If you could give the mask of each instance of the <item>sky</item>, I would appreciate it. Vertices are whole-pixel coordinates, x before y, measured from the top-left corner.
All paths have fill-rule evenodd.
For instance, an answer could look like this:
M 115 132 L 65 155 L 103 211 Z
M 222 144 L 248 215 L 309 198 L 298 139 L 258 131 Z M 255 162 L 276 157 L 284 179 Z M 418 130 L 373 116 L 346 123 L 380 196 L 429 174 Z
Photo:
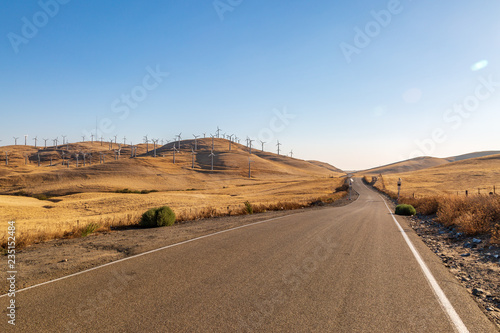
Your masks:
M 221 133 L 234 134 L 243 140 L 247 137 L 265 142 L 265 150 L 276 152 L 278 139 L 283 153 L 293 152 L 296 158 L 324 161 L 345 170 L 364 169 L 423 155 L 445 157 L 477 151 L 500 150 L 500 36 L 500 1 L 430 0 L 350 1 L 246 0 L 118 1 L 76 0 L 3 1 L 0 6 L 0 145 L 12 145 L 16 136 L 23 144 L 25 134 L 32 145 L 34 137 L 62 140 L 63 134 L 73 143 L 94 133 L 108 140 L 116 135 L 122 141 L 141 143 L 145 137 L 171 140 L 180 132 L 183 139 L 192 139 L 193 135 L 214 134 L 219 125 Z

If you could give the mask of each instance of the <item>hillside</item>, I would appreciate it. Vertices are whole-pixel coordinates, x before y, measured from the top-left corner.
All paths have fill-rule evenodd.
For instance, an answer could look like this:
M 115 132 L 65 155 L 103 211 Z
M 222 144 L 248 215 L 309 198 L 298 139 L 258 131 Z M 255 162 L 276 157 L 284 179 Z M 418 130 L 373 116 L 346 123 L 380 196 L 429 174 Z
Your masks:
M 109 143 L 87 142 L 37 149 L 31 146 L 15 146 L 1 147 L 0 152 L 9 151 L 9 165 L 5 166 L 5 152 L 0 158 L 0 192 L 5 194 L 22 191 L 55 195 L 86 192 L 106 192 L 126 188 L 140 190 L 152 190 L 165 191 L 219 187 L 220 183 L 247 182 L 249 158 L 251 158 L 252 180 L 263 181 L 325 177 L 331 175 L 338 176 L 342 174 L 338 169 L 325 163 L 314 163 L 298 159 L 255 150 L 250 155 L 247 147 L 233 142 L 229 151 L 229 141 L 224 139 L 214 139 L 213 172 L 211 168 L 211 139 L 198 139 L 197 150 L 194 156 L 194 169 L 192 150 L 195 140 L 185 140 L 180 142 L 180 150 L 175 152 L 175 165 L 173 146 L 178 147 L 178 142 L 171 143 L 157 148 L 155 159 L 152 145 L 141 144 L 137 146 L 136 157 L 131 158 L 132 148 L 127 145 L 120 147 L 120 156 L 117 156 L 118 145 Z M 38 166 L 38 153 L 40 157 L 40 166 Z
M 449 163 L 446 159 L 431 157 L 419 157 L 412 159 L 398 162 L 366 170 L 356 172 L 356 175 L 369 175 L 390 174 L 406 172 L 419 170 L 433 167 Z
M 421 170 L 438 166 L 447 164 L 447 163 L 460 161 L 482 157 L 500 154 L 500 151 L 485 151 L 481 152 L 477 152 L 444 158 L 429 157 L 429 156 L 415 158 L 385 165 L 378 167 L 356 172 L 355 175 L 372 175 L 401 173 Z
M 402 189 L 403 194 L 414 195 L 444 194 L 465 195 L 466 190 L 471 194 L 487 194 L 494 191 L 498 194 L 500 185 L 500 154 L 468 159 L 455 162 L 451 162 L 438 166 L 415 171 L 401 173 L 387 174 L 383 174 L 383 183 L 388 190 L 397 192 L 397 182 L 398 178 L 402 178 L 403 182 Z M 377 186 L 383 186 L 379 179 Z

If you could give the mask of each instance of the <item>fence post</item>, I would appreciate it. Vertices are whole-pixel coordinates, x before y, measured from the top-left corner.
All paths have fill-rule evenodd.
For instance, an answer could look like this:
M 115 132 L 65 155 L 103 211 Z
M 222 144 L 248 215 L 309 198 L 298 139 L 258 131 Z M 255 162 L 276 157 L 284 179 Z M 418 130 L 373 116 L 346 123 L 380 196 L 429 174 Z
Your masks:
M 465 193 L 466 197 L 468 197 L 468 190 L 466 190 Z

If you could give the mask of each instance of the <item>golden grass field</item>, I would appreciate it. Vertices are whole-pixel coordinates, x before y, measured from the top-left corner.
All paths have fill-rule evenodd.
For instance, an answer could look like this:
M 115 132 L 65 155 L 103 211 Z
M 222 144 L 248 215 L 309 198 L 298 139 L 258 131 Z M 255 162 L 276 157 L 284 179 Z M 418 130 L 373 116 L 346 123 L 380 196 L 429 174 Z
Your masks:
M 384 174 L 383 181 L 375 183 L 375 186 L 381 189 L 385 189 L 392 192 L 397 193 L 397 180 L 402 177 L 401 195 L 408 196 L 413 196 L 413 192 L 417 197 L 421 196 L 440 195 L 447 194 L 465 196 L 465 191 L 468 190 L 470 195 L 480 194 L 487 194 L 494 191 L 495 185 L 497 194 L 500 194 L 500 155 L 485 156 L 487 157 L 474 158 L 456 162 L 448 163 L 433 167 L 411 172 Z
M 413 205 L 419 213 L 426 215 L 437 214 L 438 221 L 446 226 L 455 226 L 468 235 L 485 234 L 491 236 L 491 243 L 500 243 L 500 197 L 499 193 L 500 179 L 500 155 L 491 155 L 483 157 L 473 158 L 444 164 L 433 167 L 410 172 L 383 174 L 376 176 L 366 174 L 365 180 L 381 191 L 386 193 L 395 199 L 398 191 L 398 179 L 402 178 L 402 183 L 399 202 Z M 467 197 L 465 191 L 469 191 Z
M 198 139 L 198 149 L 193 168 L 191 150 L 194 140 L 181 141 L 181 150 L 176 155 L 176 164 L 173 163 L 173 142 L 158 148 L 154 159 L 151 144 L 148 153 L 145 143 L 138 146 L 136 158 L 130 158 L 130 146 L 123 146 L 119 160 L 115 160 L 113 150 L 109 150 L 109 143 L 89 142 L 40 149 L 41 166 L 38 166 L 38 149 L 31 146 L 16 146 L 0 147 L 0 152 L 9 151 L 9 165 L 5 166 L 5 158 L 0 160 L 0 198 L 0 238 L 5 239 L 8 221 L 15 220 L 18 237 L 44 240 L 74 232 L 91 223 L 109 227 L 136 223 L 143 212 L 150 208 L 167 205 L 173 209 L 180 220 L 186 220 L 209 216 L 241 214 L 245 200 L 256 206 L 269 207 L 282 203 L 306 204 L 318 198 L 338 199 L 342 194 L 333 194 L 336 188 L 342 184 L 344 173 L 327 164 L 314 161 L 310 162 L 253 149 L 251 156 L 247 147 L 233 143 L 229 152 L 229 141 L 222 139 L 214 139 L 214 168 L 212 172 L 210 156 L 211 139 Z M 82 155 L 76 168 L 75 152 L 92 152 L 91 165 L 88 156 L 84 167 Z M 125 189 L 132 191 L 155 191 L 147 194 L 125 193 L 115 193 Z M 71 153 L 70 166 L 62 165 L 64 152 L 66 162 Z M 252 173 L 248 179 L 248 160 L 250 156 Z M 101 152 L 105 159 L 105 163 L 99 164 Z M 31 155 L 31 163 L 25 159 L 25 154 Z M 29 194 L 45 200 L 25 196 Z M 118 145 L 113 144 L 113 149 L 118 149 Z

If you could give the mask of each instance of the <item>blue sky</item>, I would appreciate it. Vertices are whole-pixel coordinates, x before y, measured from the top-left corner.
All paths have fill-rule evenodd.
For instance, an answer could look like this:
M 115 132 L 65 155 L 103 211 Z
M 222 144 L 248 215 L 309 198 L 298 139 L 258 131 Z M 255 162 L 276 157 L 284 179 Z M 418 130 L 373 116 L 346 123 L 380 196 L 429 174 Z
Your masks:
M 342 1 L 250 1 L 246 0 L 120 1 L 42 0 L 2 2 L 0 6 L 0 88 L 1 92 L 0 145 L 13 144 L 13 136 L 56 138 L 66 134 L 72 142 L 95 130 L 97 116 L 99 134 L 108 139 L 114 135 L 138 143 L 146 134 L 151 138 L 171 139 L 181 131 L 185 139 L 199 133 L 214 133 L 218 125 L 226 133 L 268 141 L 265 149 L 275 151 L 279 139 L 285 152 L 293 149 L 295 157 L 325 161 L 344 169 L 361 169 L 422 155 L 443 157 L 475 151 L 500 149 L 500 66 L 498 61 L 500 52 L 500 1 Z

